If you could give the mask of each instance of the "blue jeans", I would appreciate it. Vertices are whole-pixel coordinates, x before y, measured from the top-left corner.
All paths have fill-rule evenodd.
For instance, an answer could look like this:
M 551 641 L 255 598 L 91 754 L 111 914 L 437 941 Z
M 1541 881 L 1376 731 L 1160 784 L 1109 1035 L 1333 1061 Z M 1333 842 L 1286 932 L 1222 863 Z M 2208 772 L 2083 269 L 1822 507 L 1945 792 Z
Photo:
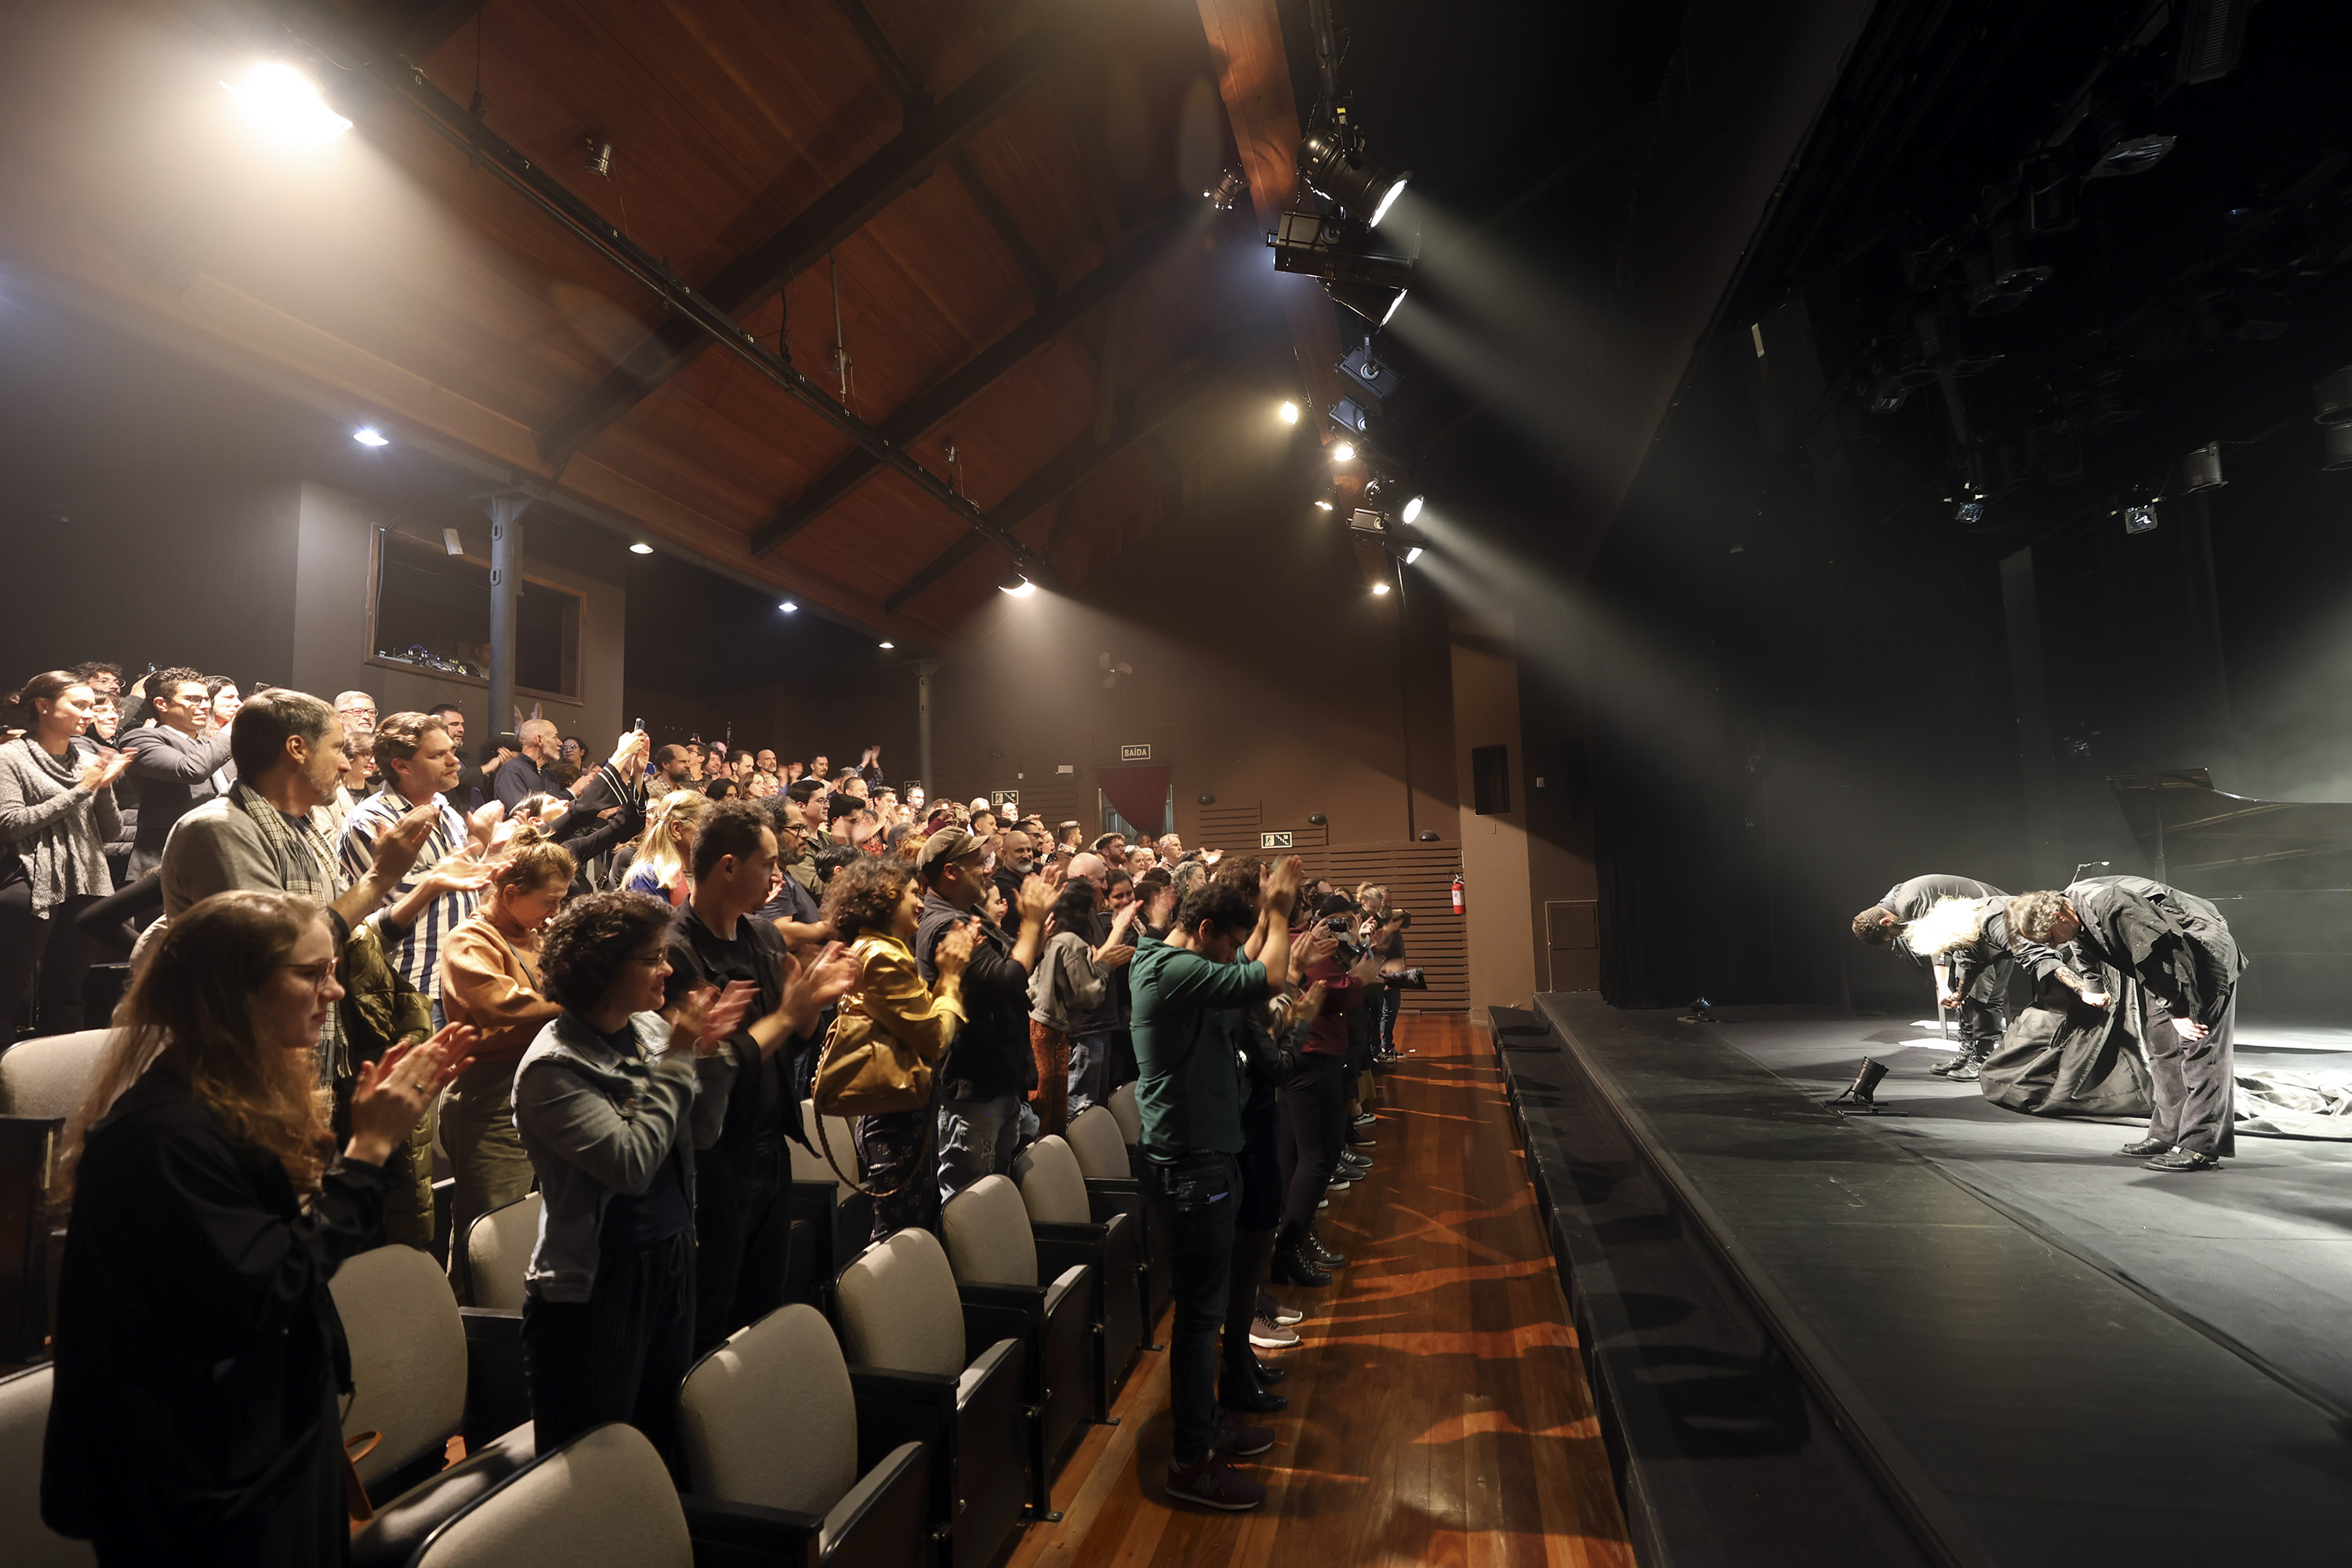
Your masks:
M 1069 1037 L 1068 1113 L 1073 1117 L 1089 1107 L 1107 1104 L 1114 1087 L 1116 1029 L 1083 1034 L 1072 1033 Z
M 1147 1156 L 1141 1171 L 1143 1190 L 1166 1237 L 1174 1301 L 1171 1373 L 1174 1463 L 1191 1467 L 1208 1454 L 1219 1417 L 1215 1392 L 1218 1333 L 1226 1320 L 1229 1274 L 1234 1252 L 1239 1169 L 1233 1155 L 1195 1152 L 1169 1162 Z
M 1019 1142 L 1019 1096 L 1011 1093 L 986 1097 L 971 1097 L 968 1083 L 960 1080 L 949 1083 L 937 1109 L 938 1173 L 941 1205 L 988 1174 L 1009 1174 Z

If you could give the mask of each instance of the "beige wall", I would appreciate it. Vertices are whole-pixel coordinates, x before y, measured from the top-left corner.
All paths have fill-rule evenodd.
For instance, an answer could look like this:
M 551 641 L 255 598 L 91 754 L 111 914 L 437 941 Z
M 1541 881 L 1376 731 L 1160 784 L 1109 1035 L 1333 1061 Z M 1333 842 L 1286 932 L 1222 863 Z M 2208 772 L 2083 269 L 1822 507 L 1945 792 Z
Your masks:
M 1508 619 L 1475 617 L 1458 615 L 1450 635 L 1456 784 L 1468 931 L 1470 999 L 1474 1018 L 1484 1022 L 1488 1005 L 1528 1006 L 1538 986 L 1540 934 L 1536 925 L 1528 823 L 1530 777 L 1521 718 L 1518 673 Z M 1473 749 L 1499 744 L 1508 746 L 1510 811 L 1482 816 L 1475 814 L 1470 756 Z
M 488 691 L 481 684 L 367 663 L 371 550 L 378 510 L 348 493 L 307 482 L 302 487 L 297 542 L 292 684 L 330 700 L 342 689 L 362 689 L 375 696 L 380 713 L 418 709 L 449 700 L 466 709 L 470 742 L 487 733 Z M 620 588 L 534 556 L 529 549 L 530 517 L 525 514 L 526 572 L 582 595 L 581 643 L 583 702 L 544 701 L 544 713 L 566 733 L 580 733 L 600 756 L 630 721 L 622 713 L 626 595 Z M 487 554 L 487 521 L 477 539 L 467 533 L 468 551 Z

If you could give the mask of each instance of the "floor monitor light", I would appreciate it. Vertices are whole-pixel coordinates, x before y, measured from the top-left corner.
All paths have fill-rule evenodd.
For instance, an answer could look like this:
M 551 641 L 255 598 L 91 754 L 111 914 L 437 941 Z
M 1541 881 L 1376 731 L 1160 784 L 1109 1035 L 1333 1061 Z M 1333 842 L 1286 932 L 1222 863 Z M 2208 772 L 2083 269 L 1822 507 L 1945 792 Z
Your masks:
M 1845 1090 L 1824 1104 L 1850 1113 L 1880 1114 L 1882 1110 L 1874 1101 L 1874 1089 L 1886 1075 L 1887 1067 L 1873 1058 L 1864 1058 L 1854 1079 Z

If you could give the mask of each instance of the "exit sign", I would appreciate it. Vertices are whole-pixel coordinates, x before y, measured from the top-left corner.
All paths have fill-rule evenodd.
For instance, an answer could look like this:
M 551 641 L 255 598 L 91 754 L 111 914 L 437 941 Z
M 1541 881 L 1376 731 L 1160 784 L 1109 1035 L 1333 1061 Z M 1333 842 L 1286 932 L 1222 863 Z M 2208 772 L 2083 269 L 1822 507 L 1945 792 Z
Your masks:
M 1294 834 L 1290 831 L 1264 831 L 1259 836 L 1259 846 L 1261 849 L 1290 849 L 1294 847 Z
M 1121 762 L 1139 762 L 1151 760 L 1151 747 L 1147 743 L 1130 743 L 1121 745 L 1119 749 Z

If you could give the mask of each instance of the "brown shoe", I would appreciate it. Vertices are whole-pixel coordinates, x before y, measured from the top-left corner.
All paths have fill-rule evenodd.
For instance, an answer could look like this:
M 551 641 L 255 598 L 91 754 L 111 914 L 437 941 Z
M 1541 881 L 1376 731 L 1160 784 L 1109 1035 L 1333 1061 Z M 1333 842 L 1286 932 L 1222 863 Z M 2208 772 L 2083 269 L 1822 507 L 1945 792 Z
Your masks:
M 1234 1469 L 1213 1450 L 1194 1465 L 1181 1466 L 1171 1462 L 1167 1476 L 1166 1489 L 1169 1498 L 1225 1511 L 1245 1511 L 1261 1506 L 1266 1498 L 1264 1486 Z
M 1217 1428 L 1213 1435 L 1212 1453 L 1246 1458 L 1264 1454 L 1273 1447 L 1276 1434 L 1269 1428 L 1247 1423 L 1230 1409 L 1220 1409 Z

